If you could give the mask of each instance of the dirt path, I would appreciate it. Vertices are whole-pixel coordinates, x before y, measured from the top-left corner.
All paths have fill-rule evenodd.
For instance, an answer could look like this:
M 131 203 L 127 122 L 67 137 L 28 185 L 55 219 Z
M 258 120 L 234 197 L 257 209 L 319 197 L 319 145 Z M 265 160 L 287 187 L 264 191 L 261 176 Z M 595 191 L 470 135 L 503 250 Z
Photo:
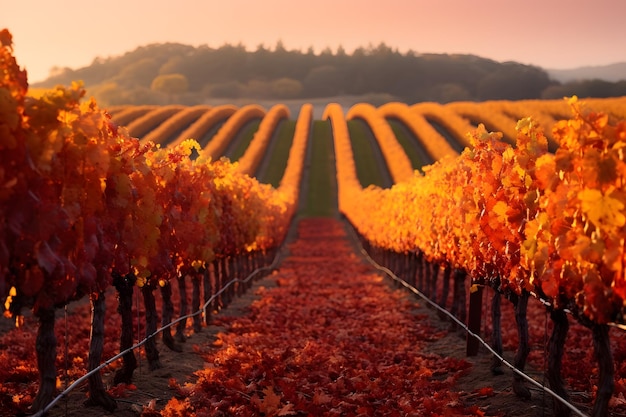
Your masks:
M 209 415 L 271 415 L 282 411 L 287 415 L 376 415 L 419 416 L 437 413 L 453 415 L 551 416 L 550 401 L 534 390 L 531 402 L 518 400 L 510 389 L 511 372 L 495 378 L 488 369 L 490 355 L 483 351 L 475 358 L 465 357 L 465 340 L 432 310 L 403 290 L 396 289 L 356 253 L 342 223 L 335 219 L 300 220 L 297 237 L 288 247 L 288 253 L 278 270 L 255 283 L 253 288 L 215 316 L 214 324 L 190 336 L 181 353 L 170 352 L 158 341 L 163 369 L 150 372 L 144 358 L 135 374 L 133 389 L 118 390 L 117 411 L 109 413 L 100 408 L 85 408 L 86 386 L 80 387 L 50 411 L 49 416 L 136 416 L 147 409 L 159 410 L 182 390 L 192 397 L 174 407 L 183 408 L 192 403 L 196 414 L 204 409 Z M 111 383 L 114 369 L 104 372 L 105 383 Z
M 400 416 L 447 415 L 494 415 L 523 416 L 550 415 L 549 403 L 538 396 L 531 402 L 519 401 L 510 390 L 508 376 L 494 377 L 488 369 L 489 355 L 481 355 L 467 361 L 464 341 L 430 310 L 401 290 L 393 289 L 387 280 L 355 254 L 341 223 L 333 219 L 301 220 L 298 239 L 289 246 L 290 253 L 276 273 L 266 280 L 274 285 L 260 287 L 257 292 L 260 297 L 252 302 L 243 315 L 224 312 L 221 318 L 225 332 L 203 353 L 207 367 L 199 373 L 198 383 L 183 389 L 186 399 L 169 403 L 170 411 L 180 415 L 208 412 L 212 415 L 228 415 L 229 410 L 237 410 L 236 415 L 396 415 Z

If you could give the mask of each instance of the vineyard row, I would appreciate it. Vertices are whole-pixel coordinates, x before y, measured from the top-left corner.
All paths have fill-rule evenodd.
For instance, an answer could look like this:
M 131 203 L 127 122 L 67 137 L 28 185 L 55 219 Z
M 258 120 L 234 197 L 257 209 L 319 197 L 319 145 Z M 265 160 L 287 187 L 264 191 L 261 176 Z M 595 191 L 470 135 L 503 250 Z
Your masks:
M 7 313 L 18 317 L 23 308 L 32 308 L 40 323 L 36 350 L 41 382 L 31 410 L 42 410 L 53 398 L 56 380 L 55 310 L 74 300 L 89 297 L 94 309 L 93 329 L 102 329 L 104 317 L 104 293 L 113 286 L 118 291 L 123 322 L 120 345 L 124 350 L 132 340 L 129 297 L 136 288 L 144 295 L 148 335 L 156 330 L 155 290 L 160 289 L 165 304 L 171 304 L 171 283 L 191 276 L 195 284 L 204 281 L 205 300 L 223 290 L 220 282 L 245 274 L 251 266 L 262 266 L 283 241 L 297 207 L 313 116 L 312 105 L 304 104 L 300 110 L 285 172 L 277 189 L 253 179 L 279 124 L 291 116 L 283 104 L 266 111 L 258 105 L 184 108 L 177 106 L 100 109 L 94 100 L 85 100 L 83 87 L 58 88 L 38 98 L 29 97 L 26 74 L 14 60 L 10 33 L 2 30 L 0 96 L 0 184 L 0 291 Z M 605 415 L 613 389 L 613 364 L 608 342 L 608 323 L 624 321 L 626 293 L 626 193 L 624 189 L 626 130 L 626 107 L 623 100 L 587 100 L 596 111 L 590 111 L 574 100 L 549 102 L 414 104 L 391 103 L 377 108 L 362 102 L 345 112 L 338 103 L 328 104 L 321 118 L 332 126 L 339 208 L 372 250 L 404 256 L 417 288 L 430 285 L 424 274 L 469 276 L 473 295 L 487 285 L 512 300 L 522 322 L 529 296 L 541 298 L 549 308 L 554 325 L 551 380 L 554 390 L 566 396 L 558 375 L 566 327 L 565 310 L 592 330 L 600 363 L 600 381 L 593 415 Z M 385 189 L 365 184 L 359 179 L 347 121 L 363 120 L 373 134 L 395 186 Z M 393 119 L 407 127 L 433 163 L 417 172 L 389 123 Z M 221 157 L 245 124 L 261 119 L 260 125 L 241 159 L 233 163 Z M 98 373 L 90 381 L 90 399 L 108 408 L 113 407 Z M 528 350 L 524 326 L 519 324 L 520 344 L 516 365 L 522 370 Z M 96 369 L 102 356 L 102 340 L 92 340 L 89 368 Z M 148 360 L 157 367 L 158 355 L 153 344 L 147 344 Z M 520 397 L 530 393 L 517 378 L 513 387 Z M 134 368 L 129 358 L 124 377 L 118 381 L 129 381 Z M 205 147 L 189 137 L 203 138 L 213 132 Z M 566 113 L 572 118 L 556 122 Z M 456 308 L 463 317 L 464 306 Z

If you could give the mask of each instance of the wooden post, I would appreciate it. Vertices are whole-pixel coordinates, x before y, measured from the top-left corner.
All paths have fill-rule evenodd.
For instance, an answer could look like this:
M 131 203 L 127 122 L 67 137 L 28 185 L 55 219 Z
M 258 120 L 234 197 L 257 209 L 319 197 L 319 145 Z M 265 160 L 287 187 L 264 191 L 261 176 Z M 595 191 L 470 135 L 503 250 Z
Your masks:
M 483 287 L 480 285 L 473 285 L 470 289 L 470 296 L 468 316 L 468 329 L 475 334 L 479 335 L 480 333 L 482 310 L 482 301 Z M 478 339 L 468 334 L 467 338 L 466 351 L 466 356 L 476 356 L 478 353 L 479 343 Z

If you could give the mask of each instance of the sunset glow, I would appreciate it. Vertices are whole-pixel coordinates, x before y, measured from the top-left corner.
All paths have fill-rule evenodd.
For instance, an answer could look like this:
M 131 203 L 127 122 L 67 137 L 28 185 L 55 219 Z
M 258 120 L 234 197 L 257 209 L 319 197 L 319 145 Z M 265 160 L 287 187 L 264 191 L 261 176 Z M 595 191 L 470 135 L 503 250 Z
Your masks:
M 52 66 L 77 68 L 89 65 L 97 57 L 117 56 L 151 43 L 177 42 L 196 46 L 205 45 L 216 48 L 227 43 L 245 45 L 248 50 L 254 50 L 260 45 L 273 49 L 279 40 L 288 49 L 306 50 L 311 46 L 318 53 L 326 47 L 335 52 L 340 45 L 349 53 L 359 47 L 376 46 L 382 42 L 403 52 L 410 50 L 420 53 L 454 53 L 473 54 L 499 61 L 513 61 L 554 69 L 601 65 L 626 61 L 626 50 L 623 46 L 626 30 L 623 20 L 626 4 L 620 0 L 603 0 L 592 2 L 582 0 L 556 1 L 444 0 L 435 1 L 413 0 L 355 0 L 303 2 L 282 0 L 230 0 L 226 2 L 199 0 L 184 0 L 177 2 L 154 0 L 91 2 L 68 0 L 60 2 L 44 2 L 24 0 L 4 9 L 0 21 L 0 27 L 8 28 L 14 35 L 15 51 L 20 63 L 28 70 L 30 80 L 34 82 L 46 79 Z

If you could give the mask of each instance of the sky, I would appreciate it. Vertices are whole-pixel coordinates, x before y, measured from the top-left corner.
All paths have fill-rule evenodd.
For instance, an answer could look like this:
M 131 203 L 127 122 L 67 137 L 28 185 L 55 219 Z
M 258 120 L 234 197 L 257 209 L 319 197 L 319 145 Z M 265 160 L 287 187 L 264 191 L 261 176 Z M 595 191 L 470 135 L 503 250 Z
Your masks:
M 260 45 L 272 49 L 280 40 L 286 49 L 306 51 L 311 46 L 317 53 L 326 48 L 336 51 L 339 45 L 348 53 L 359 47 L 375 46 L 383 43 L 402 52 L 472 54 L 502 62 L 514 61 L 547 69 L 563 69 L 626 62 L 626 1 L 620 0 L 310 0 L 113 0 L 98 1 L 77 0 L 3 0 L 11 5 L 1 7 L 0 28 L 7 28 L 13 35 L 14 53 L 20 66 L 26 68 L 30 83 L 45 80 L 53 67 L 79 68 L 90 65 L 96 57 L 118 56 L 147 44 L 173 42 L 196 46 L 205 45 L 216 48 L 226 44 L 242 44 L 252 52 Z

